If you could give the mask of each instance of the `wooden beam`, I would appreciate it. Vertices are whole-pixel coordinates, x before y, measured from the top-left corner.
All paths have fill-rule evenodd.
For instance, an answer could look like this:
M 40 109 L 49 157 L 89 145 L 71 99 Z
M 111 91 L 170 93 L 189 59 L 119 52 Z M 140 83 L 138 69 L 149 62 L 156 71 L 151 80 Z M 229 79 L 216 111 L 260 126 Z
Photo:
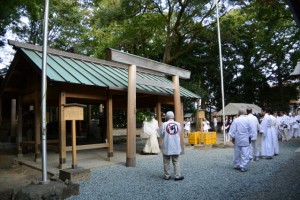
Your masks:
M 174 89 L 174 87 L 173 83 L 164 82 L 156 80 L 145 79 L 143 78 L 137 77 L 136 79 L 136 83 L 139 84 L 147 85 L 149 86 L 153 86 L 167 88 Z
M 168 75 L 176 75 L 184 79 L 189 79 L 191 74 L 190 71 L 179 68 L 169 65 L 152 60 L 138 56 L 123 52 L 119 51 L 110 48 L 105 50 L 105 56 L 106 60 L 115 61 L 120 63 L 124 63 L 130 65 L 136 65 L 137 67 L 147 69 L 164 73 Z
M 94 100 L 105 100 L 107 99 L 106 96 L 95 93 L 96 94 L 91 94 L 75 93 L 67 92 L 65 94 L 67 99 L 68 98 L 76 98 Z
M 80 145 L 76 146 L 76 150 L 83 150 L 92 149 L 101 148 L 105 148 L 109 147 L 109 144 L 107 143 L 100 143 L 98 144 L 94 144 L 84 145 Z M 72 151 L 72 146 L 67 146 L 66 149 L 66 151 Z

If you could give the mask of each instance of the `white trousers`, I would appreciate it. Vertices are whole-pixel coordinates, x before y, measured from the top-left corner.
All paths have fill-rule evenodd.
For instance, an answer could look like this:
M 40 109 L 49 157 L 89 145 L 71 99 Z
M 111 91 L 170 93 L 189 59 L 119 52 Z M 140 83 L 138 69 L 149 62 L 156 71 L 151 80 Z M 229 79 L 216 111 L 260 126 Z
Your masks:
M 249 157 L 250 159 L 254 159 L 255 157 L 259 157 L 259 151 L 257 143 L 257 140 L 251 140 L 251 143 L 249 147 L 249 152 L 250 150 Z
M 247 168 L 247 166 L 249 162 L 249 156 L 250 152 L 249 150 L 249 146 L 240 146 L 234 145 L 234 159 L 233 163 L 234 167 Z

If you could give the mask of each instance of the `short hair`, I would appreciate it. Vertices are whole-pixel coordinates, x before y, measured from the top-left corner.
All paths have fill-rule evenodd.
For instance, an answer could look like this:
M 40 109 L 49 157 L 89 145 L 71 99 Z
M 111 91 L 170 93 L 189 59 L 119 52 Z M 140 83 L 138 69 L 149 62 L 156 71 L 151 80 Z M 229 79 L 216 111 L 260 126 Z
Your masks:
M 247 113 L 248 114 L 252 113 L 252 108 L 248 108 L 246 109 Z
M 168 111 L 166 114 L 166 119 L 174 119 L 174 113 L 172 111 Z
M 245 110 L 241 109 L 238 111 L 238 115 L 245 115 L 246 114 Z

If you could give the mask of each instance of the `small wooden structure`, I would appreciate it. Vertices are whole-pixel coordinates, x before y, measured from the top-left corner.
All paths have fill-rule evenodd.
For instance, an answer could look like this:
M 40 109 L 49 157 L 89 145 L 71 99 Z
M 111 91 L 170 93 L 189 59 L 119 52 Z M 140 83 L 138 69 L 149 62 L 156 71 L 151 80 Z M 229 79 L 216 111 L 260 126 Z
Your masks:
M 114 111 L 119 109 L 127 110 L 127 139 L 126 166 L 136 166 L 136 108 L 152 108 L 156 113 L 161 124 L 161 108 L 165 105 L 174 105 L 175 117 L 176 121 L 183 123 L 183 111 L 181 97 L 197 99 L 201 97 L 181 87 L 179 83 L 179 78 L 190 79 L 189 71 L 112 49 L 106 51 L 106 61 L 51 49 L 47 50 L 47 70 L 47 143 L 58 144 L 59 158 L 59 168 L 66 169 L 66 152 L 72 150 L 72 146 L 68 145 L 68 137 L 70 133 L 70 125 L 67 120 L 73 119 L 65 105 L 75 103 L 87 105 L 83 112 L 84 121 L 77 121 L 75 127 L 78 131 L 77 140 L 82 139 L 86 142 L 84 137 L 89 135 L 91 131 L 91 120 L 94 113 L 93 106 L 101 106 L 103 117 L 101 128 L 100 138 L 97 143 L 81 145 L 76 144 L 76 150 L 99 148 L 107 148 L 107 160 L 113 159 L 113 133 Z M 40 157 L 41 113 L 41 95 L 42 47 L 13 41 L 8 42 L 16 48 L 16 53 L 0 90 L 0 118 L 3 124 L 6 120 L 11 124 L 11 138 L 16 138 L 20 158 L 23 154 L 23 146 L 33 145 L 34 149 L 36 162 Z M 172 76 L 172 81 L 167 78 Z
M 77 148 L 76 141 L 76 120 L 84 120 L 83 107 L 84 109 L 85 105 L 78 104 L 72 103 L 74 104 L 66 104 L 64 105 L 65 109 L 65 120 L 71 120 L 72 122 L 72 169 L 73 169 L 77 168 L 76 149 Z

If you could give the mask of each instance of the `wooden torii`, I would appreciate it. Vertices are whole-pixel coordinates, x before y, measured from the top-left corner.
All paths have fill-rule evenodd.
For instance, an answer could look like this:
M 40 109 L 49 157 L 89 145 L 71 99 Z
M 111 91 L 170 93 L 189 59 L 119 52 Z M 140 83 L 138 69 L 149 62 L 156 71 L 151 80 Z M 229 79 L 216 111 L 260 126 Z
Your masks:
M 126 163 L 126 167 L 132 167 L 136 166 L 136 83 L 148 85 L 163 87 L 172 88 L 174 93 L 174 102 L 175 120 L 183 125 L 183 112 L 181 104 L 180 93 L 180 89 L 179 78 L 190 79 L 190 71 L 189 71 L 172 66 L 162 63 L 141 57 L 123 52 L 112 49 L 106 49 L 105 54 L 107 60 L 123 63 L 128 65 L 128 77 L 127 116 L 127 140 Z M 154 81 L 144 80 L 136 76 L 136 71 L 137 67 L 153 71 L 156 71 L 172 77 L 173 85 L 170 85 L 163 82 L 158 81 Z M 183 134 L 181 134 L 181 142 L 182 152 L 184 152 Z

